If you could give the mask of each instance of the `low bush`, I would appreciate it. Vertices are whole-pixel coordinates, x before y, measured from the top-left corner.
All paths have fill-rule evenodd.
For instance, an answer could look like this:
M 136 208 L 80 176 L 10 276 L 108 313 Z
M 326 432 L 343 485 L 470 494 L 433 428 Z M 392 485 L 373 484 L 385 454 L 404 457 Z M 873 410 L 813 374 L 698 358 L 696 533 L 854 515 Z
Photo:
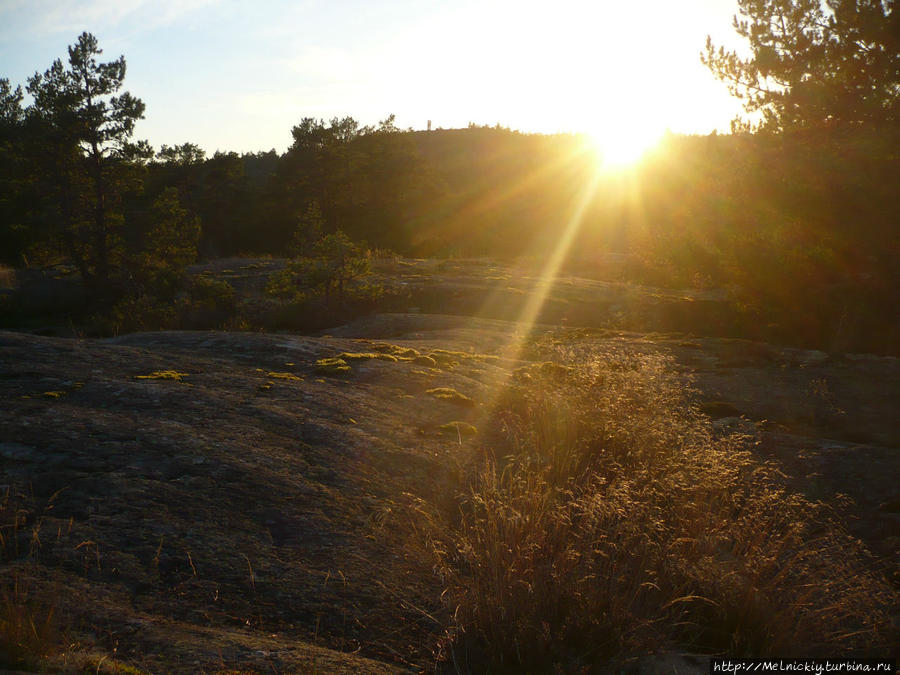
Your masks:
M 201 275 L 193 278 L 189 290 L 189 301 L 183 307 L 181 313 L 180 327 L 190 329 L 214 329 L 224 327 L 236 315 L 236 304 L 234 288 L 226 281 L 212 278 Z
M 162 300 L 150 295 L 127 296 L 114 305 L 109 311 L 96 316 L 88 330 L 90 334 L 109 335 L 115 335 L 139 331 L 150 331 L 176 328 L 179 322 L 180 308 L 174 303 Z

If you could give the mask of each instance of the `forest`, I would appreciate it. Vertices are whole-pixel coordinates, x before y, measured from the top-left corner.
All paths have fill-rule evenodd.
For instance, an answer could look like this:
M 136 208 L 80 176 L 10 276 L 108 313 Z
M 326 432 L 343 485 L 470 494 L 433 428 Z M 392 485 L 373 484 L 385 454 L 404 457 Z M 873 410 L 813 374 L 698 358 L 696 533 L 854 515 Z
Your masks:
M 580 222 L 565 265 L 583 271 L 612 256 L 622 261 L 615 272 L 621 280 L 670 288 L 727 288 L 737 299 L 746 336 L 838 349 L 896 352 L 897 326 L 881 308 L 897 305 L 897 196 L 900 192 L 896 11 L 862 16 L 835 14 L 832 38 L 805 34 L 802 20 L 782 35 L 764 34 L 765 15 L 743 31 L 755 42 L 756 56 L 747 62 L 708 43 L 704 62 L 740 96 L 743 87 L 754 122 L 735 123 L 732 133 L 691 136 L 669 134 L 634 166 L 604 173 L 585 136 L 527 134 L 496 126 L 424 131 L 397 128 L 393 114 L 374 126 L 363 126 L 350 116 L 326 120 L 304 117 L 291 129 L 293 142 L 284 154 L 217 152 L 211 157 L 191 141 L 155 149 L 132 138 L 147 105 L 124 89 L 125 58 L 103 63 L 97 38 L 85 32 L 69 50 L 69 58 L 30 78 L 24 90 L 0 79 L 0 260 L 11 267 L 47 269 L 66 264 L 77 272 L 87 292 L 82 315 L 137 296 L 168 302 L 188 283 L 180 271 L 194 261 L 239 256 L 292 257 L 303 253 L 297 245 L 339 232 L 363 254 L 450 258 L 478 257 L 540 264 L 541 254 L 555 246 L 577 206 Z M 773 83 L 767 94 L 757 86 L 763 73 Z M 800 47 L 819 39 L 819 47 L 800 55 Z M 586 186 L 591 186 L 586 204 L 578 205 Z

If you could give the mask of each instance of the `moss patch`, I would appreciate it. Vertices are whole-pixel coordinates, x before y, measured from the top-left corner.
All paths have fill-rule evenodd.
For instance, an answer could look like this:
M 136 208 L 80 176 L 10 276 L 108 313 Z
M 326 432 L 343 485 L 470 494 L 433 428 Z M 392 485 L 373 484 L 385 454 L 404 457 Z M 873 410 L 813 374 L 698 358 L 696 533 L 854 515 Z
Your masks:
M 463 394 L 451 388 L 445 387 L 438 387 L 426 391 L 426 393 L 438 399 L 464 406 L 471 407 L 475 406 L 474 400 Z
M 271 378 L 278 379 L 296 381 L 302 381 L 302 378 L 292 373 L 284 372 L 267 372 L 267 376 Z
M 442 349 L 435 349 L 431 351 L 431 355 L 436 358 L 446 358 L 467 359 L 471 359 L 479 361 L 495 361 L 499 360 L 499 356 L 486 354 L 466 353 L 468 352 L 446 350 Z
M 360 361 L 376 359 L 397 362 L 398 358 L 392 354 L 373 352 L 343 352 L 336 358 L 345 360 L 346 361 Z
M 317 360 L 316 365 L 316 372 L 325 375 L 343 375 L 347 374 L 351 371 L 351 367 L 343 358 L 337 357 L 330 357 Z
M 399 358 L 408 359 L 414 359 L 419 356 L 419 351 L 413 348 L 409 348 L 395 347 L 397 351 L 393 354 Z
M 399 359 L 412 359 L 419 355 L 418 350 L 408 347 L 404 347 L 387 343 L 377 342 L 379 343 L 372 343 L 371 348 L 375 351 L 385 354 L 389 354 Z
M 435 350 L 428 354 L 427 358 L 431 359 L 438 366 L 444 368 L 452 368 L 460 364 L 458 359 L 454 358 L 453 353 L 442 350 Z
M 466 422 L 458 421 L 452 421 L 440 426 L 439 429 L 442 433 L 451 434 L 455 436 L 473 436 L 477 435 L 478 431 L 476 427 Z
M 499 361 L 499 357 L 495 355 L 480 354 L 476 354 L 459 351 L 446 350 L 442 349 L 434 349 L 429 352 L 428 357 L 436 361 L 439 366 L 449 368 L 455 367 L 465 360 L 484 362 L 493 361 Z
M 156 371 L 143 375 L 135 375 L 134 379 L 159 380 L 172 380 L 181 381 L 190 374 L 173 370 L 163 370 L 161 371 Z

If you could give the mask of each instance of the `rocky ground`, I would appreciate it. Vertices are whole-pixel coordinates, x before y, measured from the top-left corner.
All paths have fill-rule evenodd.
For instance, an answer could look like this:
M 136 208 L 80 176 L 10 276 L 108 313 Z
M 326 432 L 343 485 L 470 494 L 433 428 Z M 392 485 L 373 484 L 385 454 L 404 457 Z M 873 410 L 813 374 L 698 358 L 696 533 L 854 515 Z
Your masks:
M 170 332 L 134 334 L 106 340 L 61 339 L 0 332 L 0 483 L 4 487 L 2 580 L 23 579 L 34 597 L 56 606 L 72 657 L 95 652 L 149 672 L 396 672 L 433 669 L 433 649 L 444 631 L 437 614 L 441 584 L 410 575 L 387 513 L 392 497 L 414 487 L 420 495 L 466 448 L 481 442 L 481 434 L 462 431 L 481 429 L 500 385 L 530 357 L 535 338 L 583 349 L 596 343 L 608 348 L 666 353 L 698 390 L 698 403 L 720 426 L 750 426 L 760 432 L 759 456 L 778 461 L 794 487 L 819 500 L 849 495 L 846 512 L 852 531 L 866 542 L 896 581 L 900 548 L 900 430 L 895 421 L 900 392 L 900 359 L 859 355 L 838 356 L 736 340 L 581 329 L 527 329 L 506 321 L 411 313 L 373 316 L 319 337 L 249 333 Z M 350 370 L 316 362 L 345 353 L 370 355 L 344 358 Z M 463 397 L 440 397 L 442 387 Z

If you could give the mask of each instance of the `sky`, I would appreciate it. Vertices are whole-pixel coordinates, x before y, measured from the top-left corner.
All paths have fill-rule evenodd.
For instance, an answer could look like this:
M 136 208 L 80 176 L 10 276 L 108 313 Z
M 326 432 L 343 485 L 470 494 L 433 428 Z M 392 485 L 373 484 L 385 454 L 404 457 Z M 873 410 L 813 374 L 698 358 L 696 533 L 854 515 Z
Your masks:
M 737 9 L 736 0 L 617 0 L 543 0 L 167 0 L 0 0 L 0 76 L 22 85 L 33 72 L 46 70 L 56 58 L 67 59 L 67 49 L 83 30 L 95 34 L 103 51 L 101 62 L 124 55 L 128 66 L 124 88 L 147 103 L 145 119 L 138 124 L 134 138 L 148 139 L 154 147 L 192 142 L 208 151 L 284 151 L 291 143 L 290 129 L 304 117 L 350 116 L 371 125 L 393 113 L 400 128 L 462 127 L 472 122 L 540 133 L 581 132 L 609 139 L 656 137 L 667 130 L 677 133 L 725 131 L 741 107 L 698 60 L 709 33 L 717 44 L 739 45 L 730 22 Z

